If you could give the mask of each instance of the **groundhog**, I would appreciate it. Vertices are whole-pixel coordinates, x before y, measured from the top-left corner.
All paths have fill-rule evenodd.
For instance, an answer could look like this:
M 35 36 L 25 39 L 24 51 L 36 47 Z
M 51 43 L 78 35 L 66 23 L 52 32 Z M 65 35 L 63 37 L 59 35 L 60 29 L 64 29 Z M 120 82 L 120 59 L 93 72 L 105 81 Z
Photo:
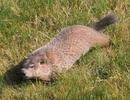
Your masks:
M 21 70 L 22 74 L 23 77 L 27 79 L 38 78 L 39 78 L 42 80 L 50 80 L 54 78 L 56 72 L 57 73 L 62 72 L 67 70 L 72 67 L 73 64 L 79 59 L 81 55 L 83 55 L 89 51 L 92 47 L 97 46 L 108 46 L 112 40 L 107 36 L 99 33 L 99 31 L 107 26 L 116 22 L 117 20 L 117 19 L 113 14 L 109 14 L 111 15 L 108 15 L 93 25 L 93 27 L 91 28 L 81 25 L 76 25 L 68 27 L 62 30 L 58 35 L 45 45 L 32 52 L 32 54 L 26 58 L 24 62 Z

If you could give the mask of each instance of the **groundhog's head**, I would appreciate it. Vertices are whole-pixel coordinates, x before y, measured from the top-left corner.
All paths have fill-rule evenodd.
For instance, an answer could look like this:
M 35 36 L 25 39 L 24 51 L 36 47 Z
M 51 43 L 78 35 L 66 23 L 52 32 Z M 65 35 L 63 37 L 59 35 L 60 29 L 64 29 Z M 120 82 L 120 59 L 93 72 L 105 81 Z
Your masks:
M 22 72 L 22 76 L 27 79 L 39 78 L 43 80 L 50 80 L 54 78 L 54 65 L 56 61 L 56 57 L 57 58 L 54 52 L 48 53 L 50 52 L 42 52 L 41 54 L 39 53 L 33 54 L 28 57 L 23 64 L 23 66 L 21 70 Z

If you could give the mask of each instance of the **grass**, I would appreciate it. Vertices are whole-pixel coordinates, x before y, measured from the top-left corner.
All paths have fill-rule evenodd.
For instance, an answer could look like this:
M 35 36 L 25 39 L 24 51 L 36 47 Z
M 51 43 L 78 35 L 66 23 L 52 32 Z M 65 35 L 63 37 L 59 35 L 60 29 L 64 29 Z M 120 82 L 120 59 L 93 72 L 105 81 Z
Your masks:
M 0 63 L 0 100 L 128 100 L 130 97 L 130 22 L 130 5 L 129 0 L 72 0 L 74 1 L 66 0 L 4 0 L 0 0 Z M 63 28 L 67 26 L 80 24 L 92 27 L 91 26 L 97 21 L 109 13 L 113 13 L 119 18 L 119 22 L 106 28 L 102 33 L 109 35 L 112 39 L 113 44 L 108 47 L 99 48 L 99 47 L 92 50 L 84 56 L 79 59 L 70 70 L 59 75 L 56 82 L 46 84 L 38 80 L 35 82 L 30 81 L 13 84 L 20 78 L 17 75 L 19 72 L 12 70 L 25 57 L 29 55 L 32 51 L 45 44 L 51 39 L 59 33 Z M 9 77 L 10 80 L 4 81 L 5 77 Z

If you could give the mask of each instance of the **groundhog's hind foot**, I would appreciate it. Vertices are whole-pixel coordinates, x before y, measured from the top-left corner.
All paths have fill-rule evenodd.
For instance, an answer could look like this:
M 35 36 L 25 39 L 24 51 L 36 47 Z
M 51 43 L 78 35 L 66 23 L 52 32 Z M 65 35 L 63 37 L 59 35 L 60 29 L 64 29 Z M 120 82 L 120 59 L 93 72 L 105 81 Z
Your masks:
M 112 42 L 111 39 L 105 39 L 99 43 L 99 46 L 109 46 L 111 43 Z

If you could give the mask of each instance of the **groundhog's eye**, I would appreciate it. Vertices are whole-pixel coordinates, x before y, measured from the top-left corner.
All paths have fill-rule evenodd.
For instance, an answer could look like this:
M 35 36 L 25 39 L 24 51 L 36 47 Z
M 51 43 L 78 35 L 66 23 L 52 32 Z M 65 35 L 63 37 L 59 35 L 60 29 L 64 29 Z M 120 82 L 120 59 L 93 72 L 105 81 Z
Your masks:
M 40 59 L 39 62 L 40 64 L 44 64 L 44 60 L 42 59 Z
M 34 64 L 30 64 L 30 66 L 29 64 L 30 68 L 34 68 Z

